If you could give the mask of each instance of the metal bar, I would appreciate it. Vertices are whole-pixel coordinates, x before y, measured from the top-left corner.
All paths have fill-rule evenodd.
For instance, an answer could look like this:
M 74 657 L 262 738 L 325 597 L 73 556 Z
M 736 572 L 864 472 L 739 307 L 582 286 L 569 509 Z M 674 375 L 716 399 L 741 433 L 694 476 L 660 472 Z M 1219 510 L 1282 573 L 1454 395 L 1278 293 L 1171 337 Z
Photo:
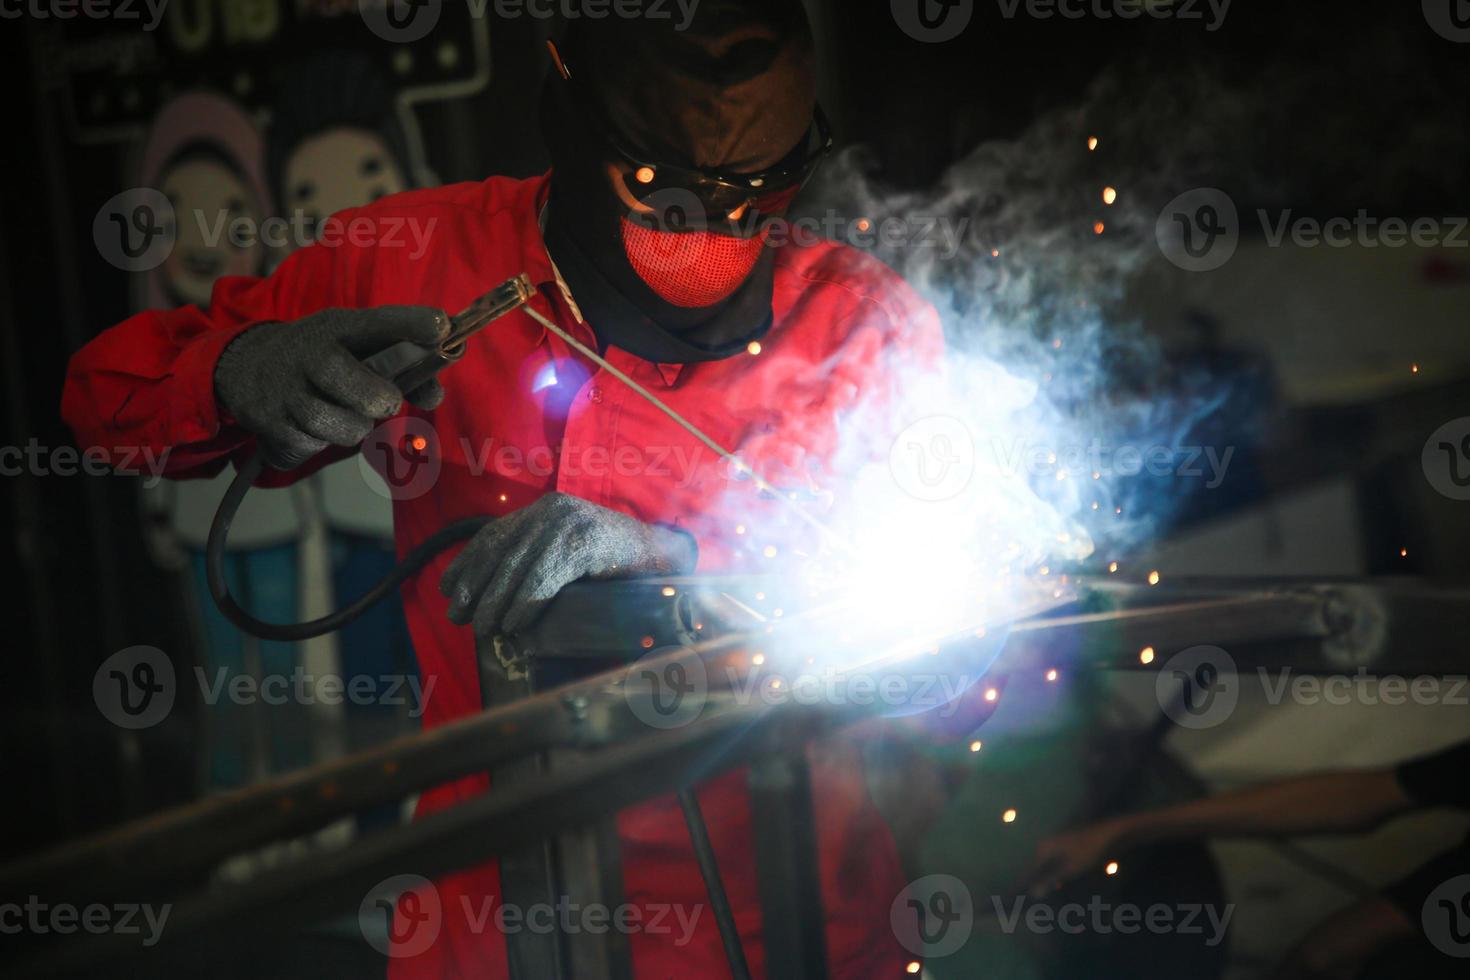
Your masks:
M 552 838 L 540 838 L 503 854 L 499 863 L 500 897 L 506 906 L 524 909 L 539 907 L 557 908 L 558 895 L 564 892 L 558 885 Z M 569 975 L 562 947 L 562 938 L 553 930 L 520 929 L 505 935 L 509 973 L 512 980 L 530 980 L 542 977 L 560 977 Z M 516 704 L 531 697 L 532 687 L 529 675 L 521 673 L 512 678 L 499 661 L 492 643 L 479 643 L 477 647 L 482 704 L 487 708 Z M 491 792 L 504 792 L 520 785 L 534 784 L 545 776 L 549 767 L 548 751 L 509 761 L 494 768 L 490 774 Z
M 751 975 L 732 910 L 720 874 L 717 860 L 694 789 L 680 789 L 678 797 L 690 835 L 694 853 L 704 881 L 732 975 L 733 980 L 749 980 Z
M 820 884 L 814 809 L 804 743 L 793 741 L 793 750 L 759 759 L 750 766 L 749 779 L 755 860 L 762 917 L 767 975 L 773 980 L 796 980 L 828 976 L 825 940 L 825 922 Z
M 141 821 L 0 870 L 0 894 L 40 893 L 101 899 L 122 888 L 131 901 L 189 885 L 219 860 L 269 841 L 302 834 L 359 809 L 555 747 L 593 746 L 647 733 L 647 728 L 630 712 L 621 687 L 622 671 L 615 671 L 393 743 L 381 749 Z M 1171 643 L 1258 641 L 1266 639 L 1254 613 L 1289 637 L 1308 636 L 1306 646 L 1284 645 L 1294 655 L 1326 666 L 1337 662 L 1323 651 L 1337 636 L 1322 636 L 1341 594 L 1361 590 L 1360 602 L 1382 606 L 1387 654 L 1370 661 L 1369 671 L 1465 671 L 1468 657 L 1458 641 L 1466 609 L 1465 590 L 1410 583 L 1330 583 L 1320 587 L 1296 582 L 1277 588 L 1220 583 L 1219 590 L 1235 597 L 1168 602 L 1171 591 L 1131 585 L 1085 583 L 1089 603 L 1100 597 L 1117 607 L 1103 612 L 1042 616 L 1013 626 L 1005 663 L 1021 664 L 1075 642 L 1080 662 L 1106 666 L 1137 665 L 1137 642 L 1170 630 Z M 699 656 L 712 677 L 729 669 L 746 676 L 736 661 L 744 639 L 736 635 L 711 639 L 651 661 L 653 667 Z M 585 617 L 597 586 L 576 586 L 556 603 L 544 629 L 553 634 L 564 610 Z M 639 584 L 650 607 L 667 610 L 670 604 L 657 582 Z M 632 588 L 614 589 L 620 606 L 638 601 Z M 1178 583 L 1178 591 L 1189 596 L 1215 583 Z M 580 715 L 569 710 L 568 698 L 586 701 Z

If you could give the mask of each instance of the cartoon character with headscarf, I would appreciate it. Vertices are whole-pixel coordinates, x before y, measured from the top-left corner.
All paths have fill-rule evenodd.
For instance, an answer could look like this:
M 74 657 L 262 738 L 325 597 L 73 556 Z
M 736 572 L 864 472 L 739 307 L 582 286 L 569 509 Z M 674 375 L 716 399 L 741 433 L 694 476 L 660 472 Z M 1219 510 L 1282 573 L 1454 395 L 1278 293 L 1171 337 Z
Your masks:
M 232 234 L 232 226 L 257 233 L 274 208 L 265 178 L 262 137 L 244 108 L 222 95 L 201 91 L 182 95 L 162 106 L 143 141 L 136 184 L 162 191 L 173 207 L 175 226 L 174 246 L 164 263 L 137 277 L 134 293 L 138 309 L 209 304 L 214 282 L 222 276 L 263 274 L 272 259 L 259 233 Z M 226 623 L 210 601 L 204 574 L 203 553 L 212 516 L 232 476 L 228 470 L 215 478 L 164 484 L 144 493 L 143 505 L 153 553 L 162 563 L 189 570 L 188 588 L 200 638 L 200 664 L 211 681 L 221 675 L 290 676 L 302 656 L 296 645 L 248 640 Z M 309 531 L 312 489 L 304 487 L 297 493 L 252 495 L 236 521 L 227 559 L 229 577 L 271 616 L 294 620 L 300 607 L 301 538 Z M 269 724 L 250 708 L 223 698 L 205 708 L 206 781 L 215 789 L 239 785 L 310 761 L 310 739 L 304 712 L 272 706 Z
M 161 109 L 149 130 L 139 167 L 139 185 L 159 189 L 172 204 L 176 220 L 174 248 L 165 262 L 145 276 L 141 308 L 195 304 L 207 307 L 214 281 L 222 276 L 259 274 L 267 264 L 267 254 L 257 235 L 241 239 L 230 234 L 231 224 L 242 218 L 257 230 L 272 211 L 271 198 L 263 175 L 261 138 L 253 122 L 237 104 L 214 93 L 198 92 L 179 96 Z

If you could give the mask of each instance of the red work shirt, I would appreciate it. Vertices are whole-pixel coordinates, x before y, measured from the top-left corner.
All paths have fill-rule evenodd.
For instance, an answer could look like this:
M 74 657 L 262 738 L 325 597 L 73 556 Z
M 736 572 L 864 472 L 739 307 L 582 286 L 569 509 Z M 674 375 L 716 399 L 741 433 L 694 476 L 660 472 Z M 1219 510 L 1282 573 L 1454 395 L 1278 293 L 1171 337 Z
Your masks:
M 490 288 L 524 271 L 541 290 L 533 305 L 591 347 L 595 339 L 560 292 L 537 222 L 550 182 L 545 177 L 524 181 L 500 178 L 397 195 L 342 215 L 337 237 L 294 253 L 270 278 L 226 278 L 217 284 L 210 306 L 140 314 L 101 334 L 71 360 L 62 412 L 84 446 L 166 449 L 169 476 L 210 475 L 253 448 L 251 437 L 222 417 L 212 389 L 215 362 L 230 340 L 254 323 L 295 320 L 325 308 L 409 304 L 459 311 Z M 400 555 L 455 519 L 510 512 L 556 490 L 641 518 L 685 527 L 700 541 L 700 571 L 757 571 L 767 559 L 756 504 L 737 520 L 725 506 L 738 491 L 727 463 L 609 374 L 583 359 L 523 312 L 513 313 L 474 338 L 463 361 L 441 374 L 448 399 L 431 414 L 409 408 L 368 440 L 368 458 L 395 484 L 394 525 Z M 774 280 L 774 324 L 757 351 L 720 361 L 679 366 L 649 363 L 614 347 L 605 356 L 726 448 L 740 450 L 775 486 L 808 486 L 820 481 L 820 460 L 831 451 L 845 410 L 901 381 L 896 364 L 909 357 L 932 360 L 941 346 L 938 318 L 889 268 L 854 249 L 823 242 L 779 249 Z M 889 925 L 889 906 L 905 885 L 891 836 L 868 796 L 856 746 L 836 738 L 811 750 L 829 961 L 835 977 L 897 977 L 909 960 Z M 631 944 L 638 977 L 724 976 L 726 963 L 678 806 L 671 798 L 636 807 L 620 816 L 627 902 L 646 911 L 671 905 L 697 917 L 691 938 L 679 928 L 633 932 Z M 450 624 L 438 585 L 451 551 L 405 585 L 402 595 L 421 673 L 437 677 L 423 717 L 430 728 L 481 709 L 472 632 Z M 495 867 L 486 865 L 437 882 L 444 916 L 439 939 L 426 953 L 391 960 L 394 977 L 505 976 L 505 942 L 483 910 L 499 888 Z M 763 975 L 764 958 L 744 771 L 714 777 L 699 793 L 751 966 Z M 423 796 L 419 813 L 437 811 L 486 789 L 481 777 L 440 788 Z M 346 453 L 328 452 L 300 472 L 271 475 L 275 483 L 295 479 Z M 406 445 L 422 433 L 429 446 L 415 454 Z

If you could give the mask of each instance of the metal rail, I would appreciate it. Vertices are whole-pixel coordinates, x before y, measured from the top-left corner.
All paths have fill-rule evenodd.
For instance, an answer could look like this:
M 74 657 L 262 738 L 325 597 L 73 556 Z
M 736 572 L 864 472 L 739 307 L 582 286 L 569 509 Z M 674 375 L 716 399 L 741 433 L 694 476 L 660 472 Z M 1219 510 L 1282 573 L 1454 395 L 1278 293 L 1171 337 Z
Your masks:
M 627 693 L 625 667 L 331 764 L 141 821 L 0 870 L 0 897 L 38 893 L 53 902 L 144 901 L 169 898 L 175 907 L 164 946 L 187 936 L 218 942 L 242 921 L 252 929 L 295 926 L 353 908 L 367 890 L 385 877 L 409 871 L 431 877 L 589 826 L 636 802 L 678 791 L 724 768 L 789 757 L 789 748 L 864 717 L 871 709 L 849 704 L 770 703 L 739 696 L 735 686 L 712 685 L 701 714 L 680 727 L 660 731 L 645 724 Z M 1288 657 L 1304 669 L 1446 672 L 1467 670 L 1470 659 L 1460 645 L 1470 591 L 1411 583 L 1327 583 L 1173 582 L 1166 588 L 1105 581 L 1083 583 L 1079 599 L 1011 624 L 1001 670 L 1019 669 L 1042 655 L 1055 664 L 1060 650 L 1077 666 L 1139 668 L 1136 643 L 1154 645 L 1161 655 L 1201 642 L 1229 647 L 1241 664 Z M 625 658 L 644 652 L 635 637 L 686 638 L 701 615 L 732 617 L 731 595 L 750 582 L 682 580 L 580 586 L 567 590 L 534 634 L 520 639 L 521 650 L 598 658 L 616 646 Z M 315 829 L 356 810 L 548 751 L 570 750 L 571 762 L 532 782 L 500 788 L 447 811 L 239 885 L 200 887 L 210 870 L 226 857 Z M 731 632 L 639 661 L 639 670 L 699 665 L 710 678 L 748 679 L 752 636 L 765 640 L 764 632 Z M 125 936 L 78 937 L 29 964 L 32 972 L 84 966 L 140 951 Z M 943 660 L 963 666 L 980 642 L 967 635 L 943 644 Z M 682 605 L 665 595 L 669 587 L 696 600 Z M 937 663 L 925 656 L 917 669 L 933 672 Z M 598 610 L 602 630 L 588 628 Z M 608 637 L 609 610 L 618 628 Z

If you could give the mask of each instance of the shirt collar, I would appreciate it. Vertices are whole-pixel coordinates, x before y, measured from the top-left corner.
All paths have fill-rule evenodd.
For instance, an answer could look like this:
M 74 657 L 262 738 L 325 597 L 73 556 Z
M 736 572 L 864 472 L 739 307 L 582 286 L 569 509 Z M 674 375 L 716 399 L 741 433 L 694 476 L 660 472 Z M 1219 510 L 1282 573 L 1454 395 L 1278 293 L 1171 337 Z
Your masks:
M 550 180 L 548 174 L 534 197 L 539 244 L 529 257 L 527 273 L 537 286 L 555 287 L 560 293 L 579 325 L 585 323 L 585 318 L 570 289 L 545 244 L 544 237 L 547 202 L 549 198 Z M 654 362 L 654 366 L 666 387 L 673 387 L 679 378 L 685 365 Z M 538 343 L 544 340 L 548 331 L 543 325 Z

